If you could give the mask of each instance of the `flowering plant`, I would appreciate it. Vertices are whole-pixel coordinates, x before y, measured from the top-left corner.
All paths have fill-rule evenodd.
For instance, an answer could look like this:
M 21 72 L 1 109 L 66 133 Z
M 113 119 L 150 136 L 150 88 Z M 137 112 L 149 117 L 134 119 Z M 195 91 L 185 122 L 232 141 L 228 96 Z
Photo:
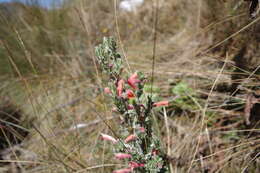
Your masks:
M 113 38 L 104 38 L 103 43 L 96 47 L 95 52 L 102 71 L 109 76 L 108 86 L 104 88 L 104 93 L 111 97 L 115 106 L 114 110 L 120 114 L 122 122 L 119 128 L 119 134 L 113 134 L 115 137 L 110 136 L 105 134 L 101 134 L 102 139 L 113 143 L 115 147 L 115 158 L 121 160 L 128 160 L 128 167 L 113 172 L 116 173 L 124 172 L 125 173 L 134 171 L 139 172 L 168 172 L 168 161 L 161 149 L 160 141 L 153 132 L 152 111 L 153 107 L 168 106 L 169 102 L 165 101 L 154 103 L 153 100 L 152 94 L 145 92 L 144 87 L 147 80 L 144 74 L 140 72 L 136 72 L 130 75 L 127 74 L 123 67 L 123 61 L 120 54 L 117 51 L 117 45 Z

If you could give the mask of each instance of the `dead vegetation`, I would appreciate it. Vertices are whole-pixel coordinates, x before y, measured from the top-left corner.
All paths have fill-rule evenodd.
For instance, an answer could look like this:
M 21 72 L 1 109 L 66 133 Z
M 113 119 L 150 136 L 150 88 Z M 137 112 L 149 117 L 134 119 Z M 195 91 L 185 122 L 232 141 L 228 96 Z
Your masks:
M 153 3 L 147 0 L 134 14 L 115 10 L 113 1 L 94 0 L 96 1 L 84 0 L 69 4 L 61 10 L 47 11 L 33 7 L 25 7 L 25 15 L 19 13 L 13 17 L 18 24 L 1 16 L 1 25 L 8 35 L 0 36 L 0 54 L 1 58 L 0 63 L 6 70 L 0 71 L 1 77 L 0 92 L 2 96 L 7 96 L 15 101 L 27 121 L 31 121 L 34 125 L 29 128 L 30 134 L 22 144 L 7 148 L 8 158 L 0 162 L 14 162 L 1 168 L 5 171 L 30 172 L 110 172 L 116 167 L 122 166 L 117 161 L 112 159 L 111 146 L 99 140 L 99 132 L 110 131 L 103 121 L 108 122 L 114 129 L 118 128 L 118 118 L 111 110 L 110 101 L 102 96 L 101 74 L 96 74 L 95 67 L 92 61 L 94 46 L 101 41 L 103 36 L 115 36 L 119 40 L 121 53 L 126 56 L 132 71 L 139 70 L 151 75 L 153 42 Z M 155 117 L 158 123 L 155 128 L 161 137 L 173 166 L 172 172 L 260 172 L 259 162 L 260 142 L 259 138 L 260 92 L 259 73 L 260 53 L 257 47 L 259 42 L 259 16 L 254 19 L 248 17 L 248 2 L 233 0 L 227 2 L 207 0 L 166 0 L 159 0 L 159 15 L 155 69 L 155 83 L 164 97 L 171 98 L 180 97 L 172 107 L 167 108 L 167 112 L 161 111 Z M 191 88 L 192 92 L 184 93 L 177 89 L 180 83 L 185 83 L 186 90 Z M 252 62 L 241 62 L 242 59 L 248 60 L 247 55 Z M 76 128 L 78 124 L 84 124 L 83 128 Z M 7 51 L 6 47 L 13 51 Z

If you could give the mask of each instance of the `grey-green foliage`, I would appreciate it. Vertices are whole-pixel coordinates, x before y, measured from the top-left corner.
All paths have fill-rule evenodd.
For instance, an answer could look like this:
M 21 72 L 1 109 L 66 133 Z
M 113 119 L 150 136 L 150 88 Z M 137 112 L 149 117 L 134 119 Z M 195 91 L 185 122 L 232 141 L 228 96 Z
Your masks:
M 108 85 L 110 92 L 109 94 L 113 100 L 113 102 L 116 107 L 116 111 L 120 113 L 123 122 L 117 130 L 118 136 L 125 138 L 129 135 L 136 135 L 136 139 L 130 142 L 125 142 L 122 140 L 114 146 L 116 152 L 131 154 L 130 162 L 135 162 L 144 165 L 139 167 L 135 168 L 135 172 L 161 172 L 163 173 L 168 172 L 168 162 L 165 158 L 165 154 L 162 152 L 161 145 L 161 141 L 157 138 L 153 132 L 153 124 L 152 117 L 153 101 L 150 95 L 152 94 L 144 92 L 147 90 L 151 91 L 151 86 L 144 87 L 147 80 L 143 73 L 137 72 L 129 76 L 123 74 L 123 61 L 120 55 L 117 51 L 117 46 L 115 40 L 111 38 L 104 38 L 103 43 L 96 47 L 95 51 L 97 59 L 102 71 L 109 76 Z M 127 96 L 127 92 L 131 91 L 134 96 L 130 97 Z M 146 130 L 139 131 L 140 128 L 144 128 Z
M 97 55 L 97 59 L 100 65 L 101 65 L 101 69 L 111 76 L 117 77 L 121 74 L 122 68 L 122 60 L 121 55 L 117 52 L 117 48 L 115 40 L 111 37 L 104 37 L 103 40 L 103 44 L 101 44 L 95 48 L 95 54 Z

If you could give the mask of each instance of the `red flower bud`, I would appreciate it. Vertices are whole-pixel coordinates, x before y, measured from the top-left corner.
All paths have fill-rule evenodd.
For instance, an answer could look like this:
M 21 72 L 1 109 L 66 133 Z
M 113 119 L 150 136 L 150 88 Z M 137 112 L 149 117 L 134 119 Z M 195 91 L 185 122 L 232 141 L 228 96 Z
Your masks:
M 132 170 L 133 169 L 140 167 L 144 167 L 144 164 L 143 163 L 139 163 L 132 161 L 129 162 L 129 166 Z
M 152 150 L 152 155 L 154 155 L 154 156 L 159 154 L 159 151 L 155 149 Z
M 112 93 L 110 89 L 111 88 L 106 87 L 105 89 L 104 87 L 104 92 L 107 94 L 111 94 Z
M 133 91 L 131 90 L 127 90 L 126 92 L 128 99 L 134 98 L 135 96 Z
M 137 136 L 132 134 L 130 135 L 125 139 L 125 143 L 127 143 L 133 141 L 137 139 Z
M 132 105 L 128 105 L 127 108 L 129 110 L 133 110 L 134 108 L 134 106 Z
M 118 81 L 117 86 L 117 94 L 120 98 L 122 95 L 124 87 L 124 83 L 125 83 L 123 79 L 122 79 Z
M 145 128 L 144 127 L 140 127 L 139 130 L 140 132 L 144 133 L 145 132 Z
M 121 159 L 119 160 L 123 159 L 127 159 L 133 157 L 129 154 L 121 153 L 116 153 L 115 156 L 116 159 Z
M 109 142 L 117 143 L 118 141 L 113 137 L 112 136 L 101 133 L 101 138 L 106 141 L 111 141 Z
M 153 104 L 154 107 L 165 106 L 169 106 L 169 101 L 159 101 L 161 102 L 157 102 Z

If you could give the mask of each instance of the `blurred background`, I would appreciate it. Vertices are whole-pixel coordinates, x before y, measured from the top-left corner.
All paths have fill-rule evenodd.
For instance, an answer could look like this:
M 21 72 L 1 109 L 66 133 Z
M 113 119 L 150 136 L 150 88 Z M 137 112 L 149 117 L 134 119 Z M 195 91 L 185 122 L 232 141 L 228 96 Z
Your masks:
M 156 125 L 155 129 L 165 148 L 171 148 L 169 153 L 172 158 L 172 172 L 250 172 L 260 172 L 259 160 L 260 144 L 259 133 L 260 97 L 259 68 L 260 60 L 259 43 L 260 37 L 259 16 L 252 20 L 249 16 L 249 3 L 242 0 L 185 0 L 159 0 L 156 7 L 156 0 L 94 0 L 0 0 L 0 151 L 0 172 L 111 172 L 116 168 L 124 167 L 123 163 L 112 159 L 113 155 L 111 145 L 98 139 L 100 132 L 109 133 L 109 128 L 102 122 L 106 119 L 114 130 L 118 129 L 118 118 L 110 109 L 112 105 L 111 100 L 102 94 L 102 87 L 107 79 L 101 74 L 95 64 L 94 48 L 106 36 L 113 36 L 118 40 L 120 53 L 126 57 L 132 71 L 142 71 L 151 78 L 152 68 L 155 8 L 158 8 L 158 17 L 155 68 L 155 86 L 160 98 L 168 99 L 177 98 L 172 106 L 167 108 L 170 134 L 165 134 L 166 128 L 162 110 L 155 111 Z M 196 147 L 199 141 L 199 148 Z

